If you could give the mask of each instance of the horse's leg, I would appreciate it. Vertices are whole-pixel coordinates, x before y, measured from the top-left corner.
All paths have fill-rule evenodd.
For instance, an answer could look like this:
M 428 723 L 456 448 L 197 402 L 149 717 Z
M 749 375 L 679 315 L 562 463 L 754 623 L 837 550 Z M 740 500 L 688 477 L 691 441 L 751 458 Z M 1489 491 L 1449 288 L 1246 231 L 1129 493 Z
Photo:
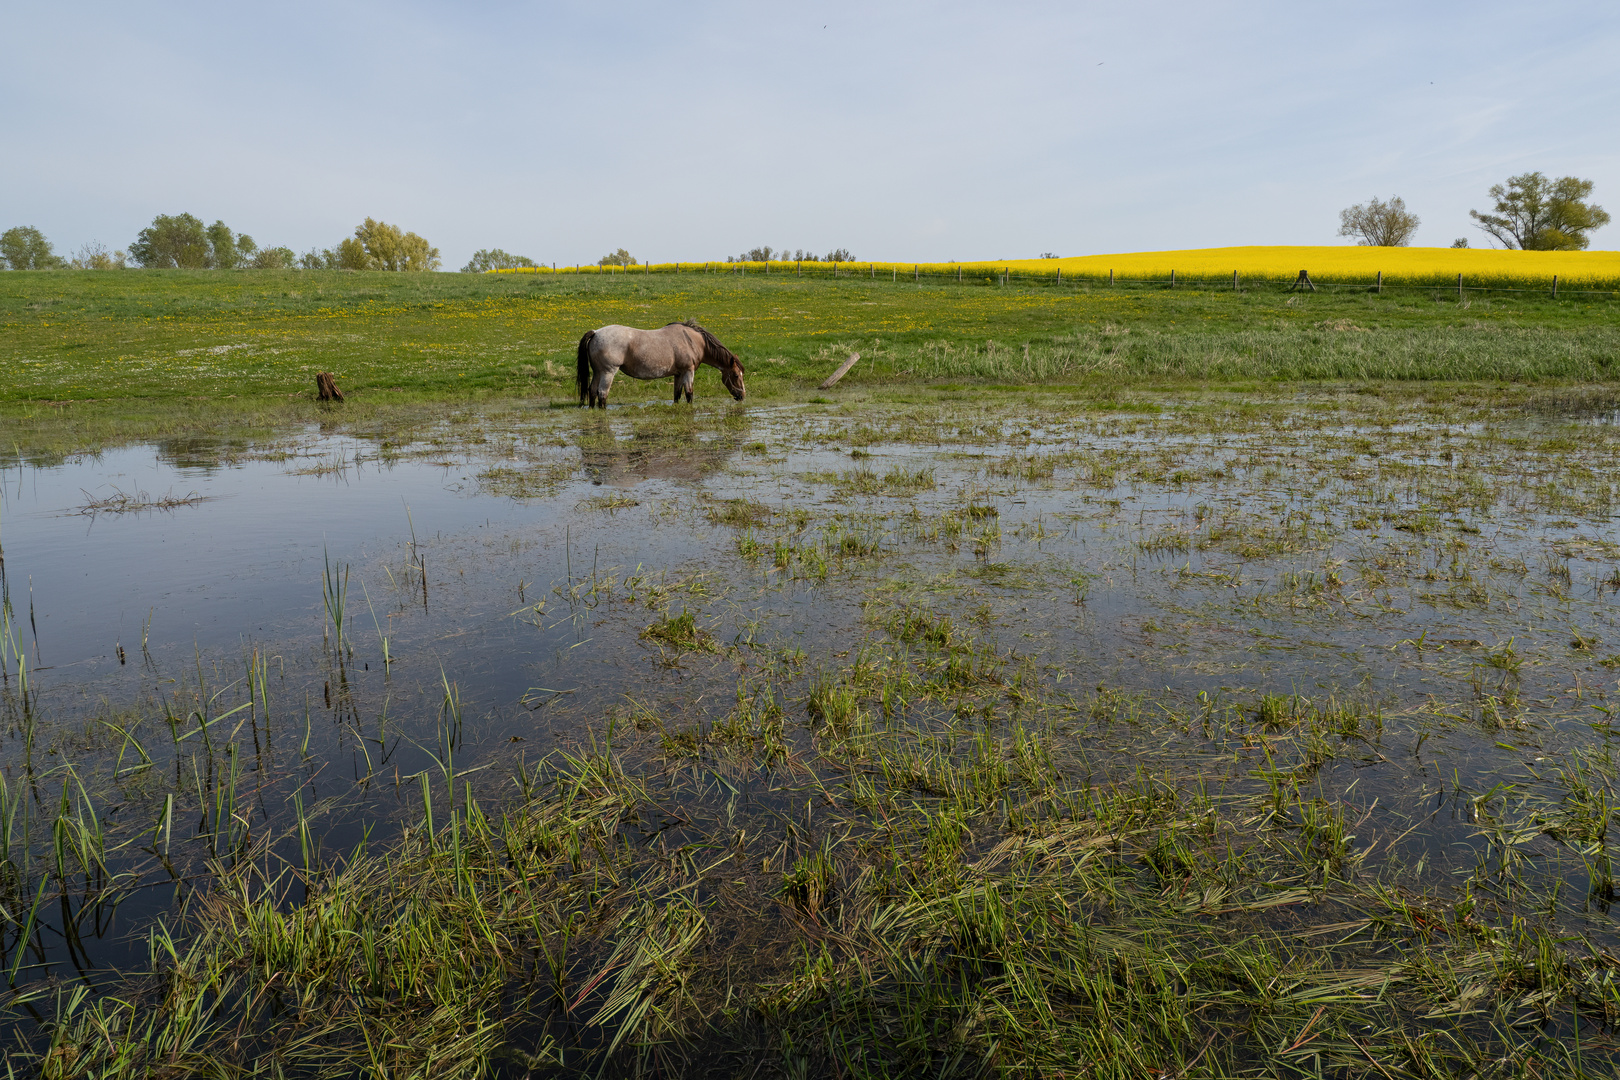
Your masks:
M 612 368 L 605 368 L 597 373 L 592 387 L 593 406 L 599 405 L 603 409 L 607 409 L 607 399 L 616 370 Z
M 690 403 L 693 397 L 693 386 L 695 378 L 695 370 L 690 369 L 676 371 L 674 379 L 674 400 L 678 405 L 684 393 L 686 401 Z

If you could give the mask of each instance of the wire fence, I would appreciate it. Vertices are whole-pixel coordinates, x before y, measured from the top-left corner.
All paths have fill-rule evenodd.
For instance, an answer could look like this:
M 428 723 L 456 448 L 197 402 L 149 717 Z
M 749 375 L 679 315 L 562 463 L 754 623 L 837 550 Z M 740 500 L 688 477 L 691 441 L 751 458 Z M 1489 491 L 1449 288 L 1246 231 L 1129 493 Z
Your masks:
M 1316 281 L 1303 269 L 1294 277 L 1244 276 L 1237 270 L 1229 277 L 1179 275 L 1173 270 L 1165 277 L 1117 277 L 1114 271 L 1083 273 L 989 264 L 911 264 L 864 262 L 797 261 L 791 262 L 676 262 L 663 264 L 547 266 L 493 272 L 633 278 L 661 274 L 690 274 L 839 279 L 1002 287 L 1197 289 L 1237 292 L 1268 291 L 1306 292 L 1328 290 L 1371 292 L 1399 291 L 1450 294 L 1462 299 L 1471 294 L 1534 294 L 1553 299 L 1581 297 L 1620 298 L 1620 282 L 1609 288 L 1583 288 L 1560 282 L 1556 274 L 1546 281 L 1505 283 L 1500 280 L 1469 280 L 1461 273 L 1452 281 L 1386 280 L 1381 271 L 1368 281 Z

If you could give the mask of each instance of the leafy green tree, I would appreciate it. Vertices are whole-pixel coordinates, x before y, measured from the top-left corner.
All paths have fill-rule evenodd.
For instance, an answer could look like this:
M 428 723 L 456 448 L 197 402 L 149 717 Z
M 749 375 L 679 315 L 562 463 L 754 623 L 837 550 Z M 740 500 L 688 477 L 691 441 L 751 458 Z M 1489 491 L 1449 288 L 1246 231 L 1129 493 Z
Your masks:
M 436 270 L 440 265 L 440 251 L 414 232 L 404 232 L 398 227 L 368 217 L 355 231 L 355 236 L 339 245 L 338 253 L 341 268 L 422 272 Z
M 206 229 L 210 249 L 207 266 L 218 269 L 232 269 L 249 264 L 257 248 L 255 241 L 247 234 L 236 234 L 219 219 Z
M 364 247 L 361 242 L 353 238 L 345 238 L 336 248 L 322 249 L 312 249 L 299 258 L 298 262 L 301 269 L 330 270 L 363 270 L 371 268 Z
M 143 268 L 158 268 L 204 269 L 209 265 L 212 253 L 209 234 L 202 221 L 189 213 L 176 215 L 157 215 L 149 226 L 141 231 L 129 249 L 129 256 Z
M 83 245 L 71 260 L 71 266 L 76 269 L 93 270 L 126 269 L 126 253 L 122 250 L 109 252 L 105 246 L 98 241 L 92 241 Z
M 52 246 L 39 229 L 32 226 L 16 226 L 0 234 L 0 263 L 14 270 L 60 269 L 66 266 L 66 261 L 54 254 Z
M 254 260 L 259 247 L 250 235 L 234 233 L 221 219 L 205 227 L 198 217 L 185 213 L 171 216 L 158 215 L 130 247 L 129 257 L 141 266 L 149 268 L 232 269 L 259 264 Z
M 292 269 L 298 266 L 300 258 L 289 248 L 283 246 L 271 248 L 260 248 L 255 251 L 248 264 L 255 269 Z
M 1594 186 L 1592 181 L 1568 176 L 1551 181 L 1539 171 L 1510 177 L 1506 183 L 1494 185 L 1488 192 L 1494 203 L 1494 213 L 1486 214 L 1471 210 L 1470 215 L 1481 229 L 1507 247 L 1528 250 L 1584 250 L 1590 244 L 1588 233 L 1610 222 L 1610 215 L 1601 207 L 1587 202 Z
M 1365 246 L 1408 246 L 1421 221 L 1417 216 L 1407 211 L 1403 199 L 1396 195 L 1386 202 L 1375 197 L 1365 204 L 1358 204 L 1341 211 L 1341 224 L 1337 235 L 1356 238 L 1358 244 Z
M 508 253 L 501 249 L 481 249 L 475 252 L 470 261 L 461 270 L 465 273 L 476 273 L 499 269 L 533 268 L 539 265 L 527 257 Z
M 774 260 L 783 261 L 793 261 L 794 257 L 787 248 L 777 249 L 767 245 L 763 245 L 751 249 L 739 255 L 727 258 L 727 262 L 766 262 Z M 801 251 L 798 257 L 816 261 L 814 256 L 807 256 Z
M 382 268 L 373 265 L 364 244 L 360 239 L 351 237 L 341 241 L 337 248 L 328 252 L 328 263 L 334 269 L 358 270 L 375 269 Z
M 631 266 L 638 265 L 637 260 L 629 254 L 627 250 L 622 247 L 615 252 L 604 256 L 598 260 L 598 266 Z
M 313 249 L 296 259 L 296 264 L 304 269 L 350 270 L 427 271 L 439 269 L 440 251 L 414 232 L 403 232 L 397 227 L 368 218 L 355 229 L 355 236 L 343 239 L 335 248 Z

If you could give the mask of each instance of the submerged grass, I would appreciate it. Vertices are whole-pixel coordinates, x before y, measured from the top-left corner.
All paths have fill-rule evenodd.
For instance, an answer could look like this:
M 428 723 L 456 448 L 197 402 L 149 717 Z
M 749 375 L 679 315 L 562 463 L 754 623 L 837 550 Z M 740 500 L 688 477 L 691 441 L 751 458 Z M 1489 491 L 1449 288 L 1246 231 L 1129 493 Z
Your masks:
M 695 614 L 688 610 L 660 620 L 648 626 L 642 633 L 642 638 L 682 651 L 708 651 L 714 648 L 713 638 L 705 629 L 697 624 Z
M 814 753 L 783 772 L 770 746 L 780 713 L 742 689 L 733 721 L 688 739 L 668 769 L 633 770 L 634 748 L 608 745 L 515 772 L 497 811 L 452 784 L 424 784 L 420 819 L 395 843 L 290 866 L 252 846 L 148 942 L 149 974 L 110 994 L 32 989 L 12 1000 L 46 1014 L 41 1041 L 12 1055 L 49 1075 L 253 1075 L 270 1060 L 283 1075 L 928 1075 L 987 1072 L 1023 1075 L 1612 1075 L 1608 1026 L 1620 1013 L 1607 951 L 1546 916 L 1505 918 L 1502 868 L 1483 862 L 1461 900 L 1444 900 L 1416 887 L 1398 862 L 1367 862 L 1393 831 L 1313 792 L 1308 773 L 1374 731 L 1367 710 L 1338 702 L 1263 699 L 1252 723 L 1236 708 L 1155 717 L 1129 695 L 990 697 L 990 720 L 904 720 L 882 702 L 893 682 L 961 704 L 958 688 L 936 685 L 923 664 L 896 653 L 844 670 L 809 695 Z M 1154 734 L 1216 732 L 1216 745 L 1256 748 L 1264 769 L 1165 770 L 1093 757 L 1075 729 L 1119 733 L 1147 724 Z M 1601 847 L 1609 813 L 1600 795 L 1556 806 L 1533 800 L 1516 809 L 1485 792 L 1493 833 L 1525 827 Z M 723 747 L 730 777 L 766 777 L 777 797 L 745 817 L 710 777 Z M 892 632 L 945 652 L 964 649 L 927 613 L 897 611 Z M 1612 762 L 1572 760 L 1571 793 L 1613 781 Z M 672 832 L 669 799 L 684 807 Z

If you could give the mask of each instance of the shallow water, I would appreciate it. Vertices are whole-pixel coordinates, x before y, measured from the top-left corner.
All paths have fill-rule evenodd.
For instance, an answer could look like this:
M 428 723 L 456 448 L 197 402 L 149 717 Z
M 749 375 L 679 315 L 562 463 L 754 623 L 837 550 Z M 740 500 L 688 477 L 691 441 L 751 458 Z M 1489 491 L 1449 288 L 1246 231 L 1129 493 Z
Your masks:
M 1250 712 L 1268 694 L 1363 701 L 1382 716 L 1377 737 L 1325 764 L 1313 781 L 1365 814 L 1364 843 L 1402 833 L 1400 852 L 1441 876 L 1472 865 L 1479 848 L 1476 796 L 1503 780 L 1536 784 L 1538 762 L 1606 745 L 1620 543 L 1614 525 L 1613 430 L 1570 444 L 1567 427 L 1541 418 L 1290 412 L 1029 418 L 964 410 L 866 415 L 832 409 L 771 407 L 674 420 L 664 406 L 589 416 L 540 412 L 523 422 L 371 436 L 307 429 L 264 441 L 191 441 L 127 447 L 40 468 L 18 461 L 0 474 L 6 633 L 4 774 L 29 836 L 21 864 L 46 858 L 52 814 L 83 794 L 121 849 L 38 917 L 19 979 L 83 976 L 137 964 L 147 926 L 183 901 L 202 858 L 221 853 L 218 805 L 242 806 L 240 828 L 269 833 L 313 807 L 325 857 L 382 840 L 422 810 L 417 780 L 447 774 L 493 798 L 516 762 L 614 739 L 635 754 L 637 712 L 700 727 L 725 717 L 743 682 L 765 670 L 800 711 L 806 686 L 858 662 L 864 648 L 895 648 L 885 614 L 910 608 L 948 617 L 1009 667 L 1022 664 L 1068 694 L 1133 694 L 1171 709 Z M 1208 733 L 1153 740 L 1073 726 L 1098 771 L 1222 759 L 1233 784 L 1262 766 L 1256 749 Z M 686 652 L 643 635 L 658 620 L 690 611 L 716 649 Z M 730 778 L 731 798 L 770 807 L 782 799 L 769 775 Z M 324 586 L 344 588 L 340 642 Z M 1610 934 L 1606 904 L 1592 905 L 1586 930 Z M 290 862 L 309 857 L 279 832 L 273 848 Z

